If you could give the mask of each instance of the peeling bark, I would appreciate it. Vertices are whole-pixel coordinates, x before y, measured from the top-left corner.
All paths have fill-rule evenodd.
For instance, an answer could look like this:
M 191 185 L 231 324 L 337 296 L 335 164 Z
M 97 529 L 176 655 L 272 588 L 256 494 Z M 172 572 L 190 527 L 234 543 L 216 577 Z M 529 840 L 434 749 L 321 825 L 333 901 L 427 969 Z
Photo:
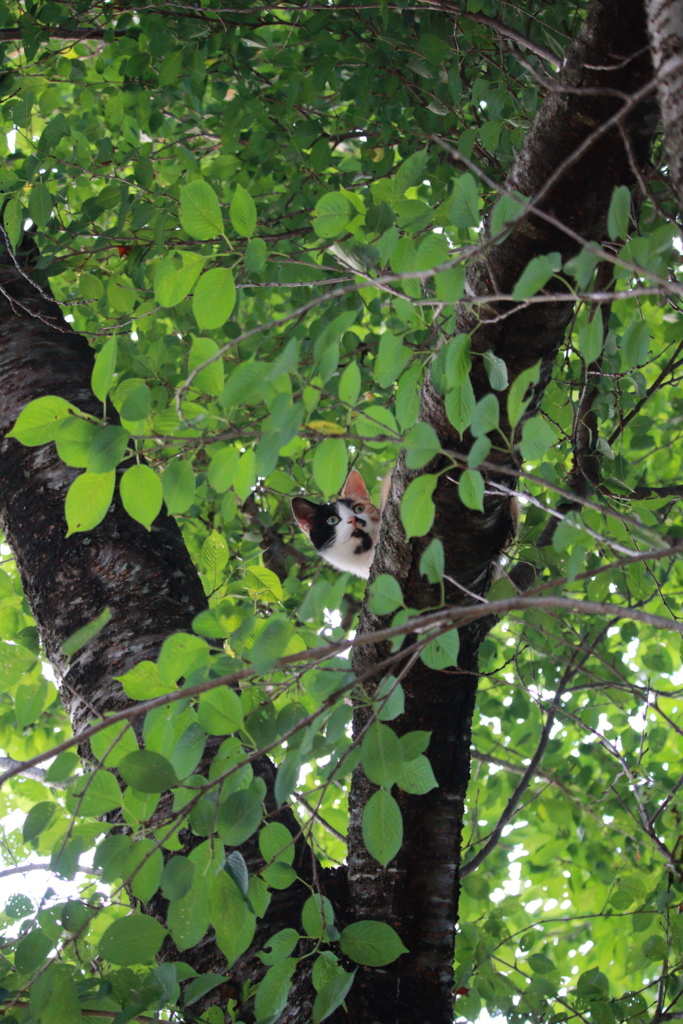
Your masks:
M 458 873 L 463 809 L 469 775 L 471 726 L 477 679 L 477 653 L 486 627 L 462 629 L 459 665 L 449 673 L 431 672 L 418 662 L 405 677 L 406 712 L 395 724 L 399 733 L 425 728 L 433 733 L 428 752 L 440 787 L 421 798 L 397 793 L 404 820 L 404 843 L 396 859 L 383 872 L 365 850 L 361 835 L 362 810 L 375 788 L 357 769 L 350 803 L 349 885 L 352 904 L 362 916 L 380 916 L 396 928 L 410 952 L 375 978 L 367 970 L 349 997 L 354 1021 L 447 1023 L 452 1020 L 452 962 L 459 887 Z M 555 85 L 541 107 L 504 187 L 536 199 L 535 207 L 500 244 L 491 247 L 467 272 L 467 294 L 509 293 L 531 257 L 559 251 L 564 261 L 580 249 L 581 240 L 601 240 L 613 187 L 633 183 L 633 174 L 617 128 L 599 129 L 623 107 L 624 125 L 640 166 L 648 156 L 656 112 L 651 101 L 629 111 L 628 97 L 642 88 L 651 76 L 642 4 L 604 0 L 592 6 L 578 39 L 570 46 Z M 437 458 L 425 471 L 442 474 L 434 496 L 437 517 L 429 536 L 404 543 L 399 511 L 401 494 L 414 476 L 399 459 L 385 513 L 380 545 L 370 577 L 388 571 L 400 581 L 407 606 L 420 609 L 439 603 L 438 594 L 419 573 L 419 558 L 433 536 L 441 539 L 445 551 L 447 603 L 455 605 L 468 603 L 486 592 L 498 555 L 509 540 L 513 521 L 509 498 L 488 492 L 481 515 L 458 502 L 457 471 L 447 471 L 448 463 Z M 461 302 L 457 310 L 457 331 L 472 333 L 472 382 L 477 400 L 491 390 L 481 355 L 489 349 L 506 362 L 510 384 L 523 371 L 540 361 L 540 379 L 526 415 L 536 413 L 573 309 L 570 303 L 516 304 L 509 301 L 475 307 Z M 423 389 L 420 418 L 433 426 L 445 448 L 463 460 L 472 442 L 468 434 L 461 438 L 448 420 L 441 397 L 428 380 Z M 368 672 L 388 653 L 382 644 L 356 650 L 353 664 L 358 672 Z M 503 469 L 518 468 L 514 449 L 493 451 L 488 460 Z M 368 634 L 385 623 L 363 606 L 359 631 Z M 503 393 L 500 397 L 501 429 L 512 440 Z M 364 728 L 369 713 L 361 706 L 353 719 L 356 733 Z M 490 472 L 487 493 L 496 482 L 510 487 L 508 474 Z M 594 133 L 595 141 L 577 160 L 573 154 Z M 562 290 L 562 283 L 552 279 L 547 292 Z M 538 215 L 551 214 L 553 223 Z
M 679 210 L 683 212 L 683 0 L 645 0 L 653 63 L 657 77 L 657 86 L 664 129 L 666 148 L 671 167 L 671 176 L 677 198 Z

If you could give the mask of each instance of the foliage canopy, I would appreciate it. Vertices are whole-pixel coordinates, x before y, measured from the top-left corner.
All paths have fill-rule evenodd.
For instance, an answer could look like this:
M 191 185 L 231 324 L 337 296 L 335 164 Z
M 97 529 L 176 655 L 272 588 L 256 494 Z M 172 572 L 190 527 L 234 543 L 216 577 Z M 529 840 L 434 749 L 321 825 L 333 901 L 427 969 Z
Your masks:
M 57 679 L 81 736 L 80 758 L 9 547 L 0 574 L 0 745 L 9 759 L 0 798 L 6 866 L 46 865 L 47 880 L 4 898 L 1 980 L 8 1022 L 77 1021 L 98 1010 L 120 1021 L 166 1009 L 206 1023 L 286 1020 L 296 978 L 307 977 L 314 1021 L 342 1021 L 359 978 L 408 956 L 397 921 L 355 905 L 330 880 L 346 861 L 349 800 L 378 879 L 387 879 L 404 842 L 419 850 L 419 835 L 404 833 L 404 810 L 436 797 L 440 767 L 430 762 L 430 731 L 404 724 L 406 656 L 464 688 L 458 631 L 490 610 L 467 598 L 469 620 L 443 589 L 461 577 L 443 549 L 519 485 L 521 525 L 508 561 L 534 567 L 534 585 L 522 596 L 503 575 L 487 593 L 503 619 L 477 644 L 480 674 L 463 844 L 454 976 L 456 1020 L 477 1020 L 484 1009 L 511 1022 L 581 1020 L 602 1023 L 660 1021 L 681 1010 L 683 933 L 680 830 L 683 759 L 680 674 L 680 372 L 682 347 L 679 216 L 659 141 L 637 179 L 610 188 L 605 236 L 522 258 L 510 288 L 466 291 L 466 269 L 528 221 L 529 199 L 505 184 L 568 46 L 586 19 L 588 3 L 312 4 L 191 3 L 128 8 L 74 1 L 0 5 L 3 226 L 9 249 L 30 252 L 29 275 L 67 316 L 36 314 L 51 330 L 84 334 L 95 354 L 81 402 L 41 383 L 13 422 L 3 449 L 55 450 L 68 482 L 59 494 L 60 531 L 73 545 L 104 544 L 115 503 L 134 536 L 154 544 L 163 508 L 177 519 L 205 594 L 183 628 L 154 625 L 152 650 L 121 660 L 115 683 L 99 677 L 83 703 L 70 691 L 69 674 L 104 637 L 117 637 L 117 608 L 102 604 L 83 617 L 76 587 L 67 630 L 56 649 Z M 359 693 L 348 650 L 365 584 L 321 563 L 290 521 L 289 498 L 302 492 L 332 497 L 354 465 L 376 491 L 403 451 L 396 477 L 403 499 L 368 598 L 370 611 L 390 634 L 382 682 Z M 479 322 L 552 303 L 572 313 L 551 373 L 530 348 L 524 368 L 475 343 Z M 437 395 L 460 452 L 420 412 L 424 380 Z M 419 600 L 391 568 L 412 539 Z M 464 518 L 446 523 L 435 493 L 449 484 Z M 491 542 L 476 594 L 485 594 L 502 542 Z M 117 584 L 124 604 L 143 586 L 133 567 Z M 10 303 L 3 333 L 21 330 L 29 304 L 14 306 Z M 353 806 L 353 769 L 373 785 Z M 364 709 L 363 727 L 352 736 L 353 697 Z M 428 633 L 415 633 L 415 618 L 434 611 Z M 26 593 L 36 589 L 21 563 Z

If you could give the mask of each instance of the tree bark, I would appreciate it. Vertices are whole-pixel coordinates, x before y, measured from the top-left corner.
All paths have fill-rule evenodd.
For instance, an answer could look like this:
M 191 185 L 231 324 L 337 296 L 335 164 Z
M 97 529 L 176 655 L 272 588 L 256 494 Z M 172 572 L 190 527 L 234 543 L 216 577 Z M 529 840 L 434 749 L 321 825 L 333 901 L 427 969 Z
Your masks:
M 38 286 L 5 249 L 0 250 L 0 528 L 13 551 L 46 654 L 54 667 L 60 694 L 76 734 L 100 716 L 133 706 L 116 678 L 144 659 L 156 659 L 164 639 L 177 631 L 191 631 L 193 618 L 208 605 L 202 585 L 174 519 L 162 512 L 149 531 L 129 517 L 116 496 L 103 521 L 95 529 L 66 537 L 65 496 L 78 472 L 59 459 L 54 443 L 28 448 L 6 434 L 27 402 L 49 394 L 60 395 L 88 415 L 102 416 L 102 406 L 92 393 L 90 381 L 95 358 L 85 339 L 70 328 L 46 286 Z M 230 977 L 229 987 L 216 989 L 192 1006 L 197 1012 L 239 994 L 241 983 L 259 981 L 267 969 L 253 954 L 280 928 L 300 926 L 301 907 L 311 892 L 301 883 L 274 894 L 266 917 L 260 921 L 252 947 L 229 969 L 211 929 L 195 948 L 180 953 L 169 937 L 162 948 L 161 959 L 184 960 L 200 972 L 214 971 Z M 265 802 L 270 821 L 282 821 L 297 838 L 295 866 L 300 877 L 312 884 L 312 855 L 289 808 L 277 808 L 273 795 L 275 768 L 269 758 L 261 757 L 252 765 L 268 786 Z M 63 655 L 61 645 L 76 630 L 95 619 L 107 606 L 111 612 L 110 622 L 70 660 Z M 312 1000 L 309 960 L 296 979 L 294 995 L 304 1005 Z M 240 848 L 251 871 L 263 868 L 257 835 Z M 145 909 L 165 925 L 167 904 L 159 891 Z M 210 740 L 197 772 L 207 775 L 220 740 Z M 171 808 L 163 796 L 152 823 L 160 828 Z M 198 841 L 186 828 L 179 833 L 187 854 Z M 109 422 L 118 422 L 115 411 L 108 409 Z M 91 753 L 86 745 L 80 752 L 87 761 Z
M 683 213 L 683 2 L 679 0 L 646 0 L 645 4 L 651 45 L 652 58 L 657 78 L 657 87 L 665 137 L 665 144 L 670 164 L 672 181 L 676 193 L 679 210 Z
M 383 871 L 364 848 L 361 831 L 363 807 L 376 789 L 357 768 L 350 801 L 349 884 L 352 904 L 361 916 L 378 916 L 394 926 L 410 951 L 380 974 L 361 969 L 349 999 L 353 1020 L 442 1024 L 452 1021 L 453 952 L 459 890 L 459 866 L 463 811 L 470 769 L 470 744 L 477 675 L 477 653 L 486 628 L 479 626 L 462 630 L 458 666 L 449 672 L 433 672 L 418 661 L 403 680 L 407 712 L 394 723 L 399 735 L 417 728 L 432 732 L 428 754 L 440 787 L 422 797 L 396 792 L 404 823 L 404 844 L 394 861 Z M 617 127 L 601 130 L 620 110 L 640 168 L 647 157 L 657 116 L 652 100 L 629 110 L 629 98 L 651 79 L 644 14 L 639 1 L 602 0 L 593 4 L 578 38 L 569 48 L 560 74 L 539 111 L 504 187 L 534 199 L 533 209 L 498 245 L 491 245 L 467 273 L 466 295 L 509 294 L 529 260 L 538 255 L 558 251 L 564 261 L 580 250 L 582 240 L 602 240 L 613 187 L 634 182 L 633 172 Z M 486 594 L 497 559 L 513 528 L 509 498 L 490 490 L 497 482 L 511 488 L 511 476 L 489 470 L 483 515 L 464 507 L 458 497 L 456 471 L 446 459 L 436 459 L 425 471 L 441 474 L 434 496 L 437 516 L 429 536 L 405 543 L 399 512 L 401 495 L 415 474 L 399 459 L 383 521 L 380 544 L 370 578 L 387 571 L 400 581 L 406 606 L 419 609 L 439 604 L 438 588 L 429 585 L 418 569 L 420 558 L 431 538 L 438 537 L 444 546 L 446 602 L 457 607 Z M 482 355 L 489 350 L 506 362 L 509 382 L 540 361 L 540 377 L 526 415 L 536 412 L 573 310 L 572 303 L 525 304 L 508 301 L 475 306 L 462 302 L 457 309 L 457 332 L 471 333 L 472 381 L 477 401 L 491 390 Z M 420 418 L 433 426 L 443 446 L 462 463 L 472 443 L 468 432 L 461 438 L 446 416 L 442 398 L 428 379 L 423 388 Z M 353 664 L 358 672 L 368 672 L 388 654 L 385 644 L 357 649 Z M 488 461 L 501 470 L 519 468 L 513 446 L 491 452 Z M 359 632 L 370 633 L 386 623 L 365 605 L 361 613 Z M 501 427 L 506 437 L 514 441 L 503 392 L 500 398 Z M 353 722 L 357 735 L 366 727 L 369 711 L 359 705 Z M 562 282 L 553 277 L 546 292 L 563 290 Z M 577 148 L 593 136 L 590 147 L 576 159 Z

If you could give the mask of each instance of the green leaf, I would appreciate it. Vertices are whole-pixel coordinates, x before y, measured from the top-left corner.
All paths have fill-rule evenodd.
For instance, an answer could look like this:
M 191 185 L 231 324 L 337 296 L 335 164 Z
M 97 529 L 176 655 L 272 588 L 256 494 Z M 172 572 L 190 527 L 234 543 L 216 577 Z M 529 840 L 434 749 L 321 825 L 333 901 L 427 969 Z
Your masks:
M 22 838 L 25 843 L 30 843 L 35 839 L 48 827 L 58 808 L 56 803 L 52 801 L 41 801 L 31 807 L 24 821 L 22 829 Z
M 373 704 L 379 721 L 391 721 L 405 712 L 405 693 L 401 684 L 392 676 L 387 676 L 380 683 L 375 692 Z
M 476 439 L 497 429 L 499 425 L 499 405 L 498 400 L 495 395 L 489 393 L 482 398 L 475 406 L 473 411 L 471 423 L 471 432 Z
M 15 950 L 14 961 L 17 972 L 21 975 L 31 974 L 43 964 L 53 947 L 53 942 L 41 929 L 36 928 L 20 939 Z
M 632 199 L 630 189 L 624 185 L 619 185 L 614 188 L 609 206 L 607 227 L 610 240 L 627 239 L 630 220 Z
M 269 938 L 265 945 L 268 952 L 259 953 L 259 957 L 264 964 L 271 966 L 289 957 L 294 950 L 300 938 L 298 932 L 292 928 L 284 928 Z
M 483 505 L 485 489 L 484 479 L 481 473 L 475 469 L 466 469 L 461 475 L 458 482 L 459 497 L 464 506 L 481 512 L 485 509 Z
M 332 192 L 325 195 L 317 202 L 312 226 L 316 235 L 321 238 L 333 238 L 343 233 L 347 228 L 356 213 L 347 196 L 340 192 Z
M 595 315 L 591 320 L 580 329 L 579 336 L 579 350 L 585 361 L 589 365 L 598 359 L 602 350 L 603 344 L 603 324 L 601 315 Z
M 280 1016 L 287 1002 L 291 985 L 291 979 L 298 963 L 297 959 L 289 958 L 279 962 L 271 967 L 260 982 L 256 991 L 255 1005 L 256 1024 L 274 1024 Z
M 11 247 L 16 249 L 21 239 L 24 217 L 23 209 L 19 201 L 15 198 L 11 198 L 5 206 L 3 213 L 3 222 Z
M 79 475 L 72 483 L 67 493 L 65 505 L 65 515 L 68 528 L 66 536 L 93 529 L 104 519 L 113 498 L 116 473 L 113 470 L 107 473 L 98 474 L 87 471 Z
M 193 298 L 193 313 L 200 328 L 209 330 L 221 327 L 229 318 L 234 308 L 236 300 L 236 290 L 232 270 L 228 268 L 211 268 L 202 274 L 195 287 Z M 220 392 L 209 392 L 217 394 Z
M 121 683 L 127 696 L 134 700 L 146 700 L 161 696 L 174 690 L 175 686 L 167 683 L 162 680 L 156 663 L 144 659 L 123 675 L 116 677 Z
M 268 251 L 265 242 L 259 238 L 252 238 L 247 245 L 245 260 L 245 268 L 248 275 L 258 275 L 262 274 L 266 266 L 268 258 Z
M 438 784 L 428 758 L 420 754 L 417 758 L 404 763 L 397 777 L 396 783 L 403 791 L 414 794 L 422 795 L 437 787 Z
M 94 756 L 101 765 L 108 768 L 116 768 L 122 759 L 129 754 L 138 750 L 138 744 L 134 733 L 127 722 L 116 722 L 102 729 L 91 738 L 91 745 Z
M 240 453 L 236 448 L 226 446 L 212 454 L 211 460 L 208 470 L 208 482 L 214 490 L 220 493 L 224 492 L 233 483 L 239 465 Z
M 433 669 L 439 671 L 456 666 L 460 647 L 459 634 L 457 629 L 451 629 L 430 640 L 421 653 L 420 657 L 424 664 Z
M 328 898 L 315 893 L 306 900 L 302 909 L 302 923 L 305 933 L 309 936 L 316 939 L 325 938 L 328 930 L 334 923 L 334 912 L 332 904 Z
M 126 783 L 136 790 L 143 793 L 160 793 L 178 784 L 177 776 L 170 762 L 159 753 L 149 750 L 137 750 L 127 755 L 119 764 L 119 772 Z
M 31 401 L 22 409 L 12 429 L 7 436 L 15 438 L 24 445 L 32 447 L 41 445 L 53 440 L 57 437 L 61 425 L 75 409 L 69 402 L 59 396 L 49 395 Z
M 202 180 L 196 180 L 180 188 L 180 221 L 182 226 L 191 237 L 201 240 L 208 240 L 224 233 L 224 227 L 222 215 L 216 193 L 208 183 Z
M 295 851 L 293 836 L 287 827 L 279 822 L 273 822 L 264 826 L 259 835 L 259 847 L 265 862 L 279 861 L 291 866 L 294 859 Z
M 125 509 L 132 518 L 140 522 L 148 531 L 161 510 L 163 501 L 163 490 L 161 481 L 157 474 L 149 466 L 141 465 L 135 465 L 126 470 L 121 478 L 120 485 L 121 500 Z
M 285 758 L 278 768 L 275 783 L 274 792 L 276 803 L 278 807 L 286 803 L 289 798 L 296 788 L 301 767 L 301 759 L 299 754 L 295 750 Z
M 551 959 L 544 954 L 537 953 L 529 955 L 527 962 L 529 966 L 534 973 L 546 974 L 555 969 L 555 965 Z
M 400 809 L 396 801 L 386 789 L 380 789 L 372 795 L 363 809 L 362 822 L 363 841 L 369 853 L 384 867 L 395 857 L 401 846 L 403 838 L 403 823 Z
M 477 226 L 480 220 L 479 211 L 479 198 L 476 180 L 469 172 L 462 175 L 455 180 L 448 214 L 450 223 L 457 227 L 466 227 Z
M 467 458 L 468 467 L 475 470 L 481 463 L 487 459 L 493 446 L 491 440 L 487 435 L 476 439 L 469 452 Z
M 445 558 L 442 540 L 434 537 L 423 553 L 420 560 L 420 573 L 426 576 L 429 582 L 433 584 L 442 583 L 445 569 Z
M 421 468 L 433 459 L 441 450 L 441 445 L 438 437 L 433 427 L 425 422 L 417 422 L 406 435 L 405 441 L 406 455 L 406 466 L 410 469 L 417 469 Z
M 230 218 L 235 231 L 242 236 L 248 238 L 252 236 L 256 227 L 257 215 L 256 206 L 252 197 L 241 185 L 237 183 L 230 207 Z
M 205 261 L 203 256 L 183 250 L 179 253 L 169 253 L 157 264 L 154 275 L 154 294 L 158 303 L 165 307 L 173 307 L 177 305 L 189 294 L 202 271 Z
M 30 217 L 38 227 L 42 228 L 46 227 L 50 219 L 53 207 L 53 201 L 51 193 L 44 183 L 40 182 L 31 188 L 28 204 L 28 212 Z
M 96 618 L 74 632 L 62 644 L 60 649 L 63 655 L 70 657 L 91 641 L 94 637 L 98 635 L 111 619 L 112 617 L 110 609 L 107 606 Z
M 450 303 L 456 303 L 461 299 L 464 293 L 465 283 L 465 267 L 463 263 L 456 266 L 439 272 L 435 276 L 435 280 L 436 296 L 439 301 Z
M 519 374 L 513 382 L 508 393 L 507 402 L 507 411 L 510 424 L 514 428 L 520 420 L 530 401 L 531 393 L 530 389 L 539 381 L 540 369 L 540 363 L 536 363 Z
M 345 956 L 359 964 L 372 967 L 380 967 L 393 962 L 402 954 L 408 951 L 393 928 L 384 922 L 369 920 L 363 920 L 352 924 L 343 929 L 340 938 L 340 947 Z
M 394 178 L 394 186 L 396 195 L 403 195 L 408 188 L 422 180 L 428 160 L 428 149 L 423 149 L 412 154 L 400 164 L 395 173 Z
M 131 422 L 136 422 L 147 419 L 150 414 L 152 406 L 152 398 L 150 388 L 145 384 L 140 384 L 128 392 L 121 406 L 120 413 L 122 419 Z
M 316 484 L 321 492 L 326 496 L 337 495 L 341 489 L 347 475 L 348 465 L 348 454 L 346 442 L 340 438 L 326 438 L 315 449 L 313 460 L 313 474 Z
M 340 378 L 338 388 L 339 400 L 350 405 L 354 405 L 358 398 L 361 386 L 361 373 L 357 362 L 353 359 L 346 367 Z
M 361 762 L 366 775 L 370 781 L 378 785 L 392 786 L 403 763 L 403 754 L 399 738 L 391 727 L 381 722 L 373 722 L 366 732 L 361 745 Z
M 198 337 L 193 339 L 188 359 L 188 371 L 192 372 L 204 362 L 208 362 L 207 366 L 198 371 L 192 382 L 192 386 L 194 390 L 217 396 L 221 394 L 224 384 L 224 368 L 219 347 L 212 339 L 204 337 Z
M 483 353 L 483 359 L 489 381 L 492 388 L 499 391 L 505 390 L 508 384 L 508 378 L 507 367 L 504 361 L 489 350 Z
M 177 683 L 181 677 L 186 676 L 200 668 L 208 665 L 210 660 L 210 648 L 204 639 L 193 634 L 178 632 L 166 638 L 163 643 L 158 659 L 158 666 L 159 674 L 164 683 L 171 685 Z
M 369 598 L 369 606 L 372 612 L 378 615 L 388 614 L 403 606 L 404 602 L 400 585 L 394 577 L 388 574 L 381 574 L 371 583 Z
M 401 508 L 401 518 L 407 539 L 416 536 L 422 536 L 429 532 L 434 520 L 435 510 L 432 496 L 438 480 L 437 476 L 433 474 L 425 474 L 410 482 L 403 496 Z
M 162 492 L 169 514 L 180 515 L 187 511 L 193 503 L 195 496 L 195 476 L 191 463 L 184 459 L 178 458 L 167 465 L 162 477 Z
M 390 331 L 384 331 L 380 339 L 379 346 L 374 366 L 374 377 L 380 387 L 386 388 L 396 380 L 404 368 L 410 356 L 410 351 L 403 343 L 403 338 Z
M 216 817 L 216 826 L 221 839 L 226 846 L 239 846 L 249 838 L 260 826 L 263 815 L 261 799 L 256 793 L 249 790 L 241 790 L 229 795 L 225 801 L 219 805 Z
M 284 595 L 281 582 L 273 571 L 263 566 L 253 565 L 245 572 L 245 580 L 250 598 L 270 603 L 279 603 L 283 601 Z
M 184 779 L 195 771 L 202 757 L 206 744 L 207 734 L 198 722 L 194 722 L 182 733 L 169 758 L 179 778 Z
M 212 587 L 216 586 L 228 563 L 229 557 L 228 545 L 222 535 L 213 529 L 203 543 L 200 554 L 200 563 L 202 570 L 209 577 Z
M 561 264 L 559 253 L 552 253 L 538 256 L 531 259 L 520 276 L 512 292 L 512 298 L 517 301 L 533 296 L 542 289 L 560 268 Z
M 118 346 L 116 337 L 111 337 L 97 353 L 91 377 L 91 386 L 94 394 L 101 402 L 105 401 L 113 380 L 116 366 Z
M 232 734 L 243 726 L 243 715 L 242 706 L 236 692 L 228 686 L 222 686 L 201 694 L 198 709 L 198 721 L 209 735 L 223 735 Z
M 132 914 L 115 921 L 106 929 L 98 945 L 99 952 L 103 959 L 118 966 L 127 966 L 152 963 L 168 931 L 153 918 L 142 914 Z
M 95 435 L 88 454 L 87 469 L 93 474 L 105 474 L 115 469 L 121 461 L 125 458 L 130 437 L 130 433 L 120 426 L 110 425 L 101 428 Z
M 122 794 L 117 780 L 113 774 L 106 770 L 98 770 L 78 777 L 74 782 L 73 796 L 67 798 L 67 806 L 73 813 L 77 813 L 83 816 L 98 816 L 120 808 L 122 803 Z
M 195 866 L 186 856 L 173 856 L 166 863 L 163 869 L 160 883 L 164 896 L 169 900 L 176 900 L 181 898 L 191 891 L 195 873 Z
M 336 1009 L 340 1006 L 348 994 L 355 978 L 355 971 L 350 973 L 340 971 L 336 976 L 324 985 L 317 994 L 313 1006 L 313 1024 L 319 1024 L 323 1021 Z
M 205 996 L 206 994 L 227 981 L 226 976 L 214 973 L 209 974 L 203 974 L 191 981 L 184 990 L 183 995 L 183 1002 L 184 1006 L 189 1006 Z M 205 1019 L 209 1020 L 208 1015 Z
M 491 237 L 495 237 L 506 228 L 511 225 L 524 214 L 527 206 L 527 202 L 523 196 L 507 195 L 503 195 L 496 203 L 491 213 L 490 226 L 490 231 Z
M 74 978 L 61 971 L 59 973 L 51 972 L 49 979 L 49 1000 L 40 1010 L 37 1016 L 41 1024 L 64 1024 L 65 1020 L 72 1024 L 79 1024 L 84 1020 L 79 1002 L 79 995 Z
M 520 448 L 522 459 L 531 461 L 541 459 L 556 442 L 558 438 L 557 430 L 545 419 L 541 416 L 537 416 L 525 421 L 523 427 Z
M 622 352 L 624 367 L 628 369 L 643 364 L 647 359 L 651 338 L 648 324 L 644 321 L 636 321 L 628 326 L 621 339 L 620 347 Z
M 458 432 L 462 435 L 471 423 L 475 405 L 475 397 L 471 382 L 468 376 L 461 386 L 456 386 L 446 394 L 444 403 L 448 419 Z
M 416 254 L 413 269 L 417 271 L 432 269 L 447 262 L 453 255 L 449 249 L 448 242 L 443 234 L 427 233 L 419 244 Z

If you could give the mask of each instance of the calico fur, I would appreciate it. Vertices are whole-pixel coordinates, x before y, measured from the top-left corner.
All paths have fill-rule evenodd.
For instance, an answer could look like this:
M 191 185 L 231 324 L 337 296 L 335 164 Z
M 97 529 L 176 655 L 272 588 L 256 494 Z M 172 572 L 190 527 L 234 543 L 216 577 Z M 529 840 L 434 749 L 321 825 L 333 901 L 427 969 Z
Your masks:
M 374 556 L 379 534 L 381 510 L 372 503 L 362 476 L 357 470 L 351 470 L 337 500 L 320 505 L 300 497 L 293 499 L 292 510 L 297 523 L 323 558 L 339 570 L 346 571 L 367 579 Z

